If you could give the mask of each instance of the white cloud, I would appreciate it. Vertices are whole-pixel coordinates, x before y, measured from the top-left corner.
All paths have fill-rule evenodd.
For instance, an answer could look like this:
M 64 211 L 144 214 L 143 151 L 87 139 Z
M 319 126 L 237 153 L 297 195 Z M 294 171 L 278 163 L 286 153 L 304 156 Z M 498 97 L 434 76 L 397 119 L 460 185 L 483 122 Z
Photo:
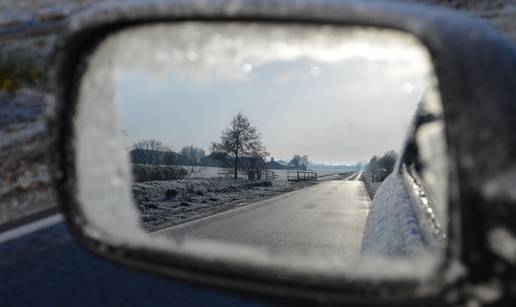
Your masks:
M 394 31 L 345 27 L 238 24 L 185 23 L 144 26 L 123 32 L 105 42 L 103 48 L 112 51 L 111 62 L 120 82 L 120 76 L 133 76 L 135 84 L 118 84 L 122 93 L 124 112 L 132 112 L 133 117 L 127 116 L 129 137 L 156 137 L 177 148 L 191 144 L 206 147 L 211 141 L 215 141 L 234 113 L 243 110 L 263 134 L 264 142 L 276 158 L 285 158 L 294 153 L 307 153 L 315 160 L 352 162 L 391 149 L 399 149 L 405 130 L 418 102 L 432 75 L 432 70 L 428 53 L 412 36 Z M 145 120 L 131 121 L 145 116 Z

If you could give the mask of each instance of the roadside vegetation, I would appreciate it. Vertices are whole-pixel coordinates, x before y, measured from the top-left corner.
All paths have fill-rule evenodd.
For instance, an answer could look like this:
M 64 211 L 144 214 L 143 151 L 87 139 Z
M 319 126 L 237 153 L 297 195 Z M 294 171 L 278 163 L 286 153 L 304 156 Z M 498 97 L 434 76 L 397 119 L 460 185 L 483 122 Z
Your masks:
M 157 181 L 164 180 L 175 180 L 182 179 L 186 177 L 188 173 L 186 169 L 181 167 L 174 166 L 158 165 L 145 165 L 133 164 L 133 181 L 136 182 Z
M 389 176 L 393 171 L 399 155 L 396 152 L 391 150 L 387 152 L 382 155 L 376 155 L 371 158 L 365 168 L 365 170 L 362 174 L 360 180 L 364 182 L 365 187 L 371 199 L 373 199 L 379 187 L 388 175 Z
M 43 68 L 28 62 L 5 56 L 0 58 L 0 91 L 11 93 L 14 93 L 22 88 L 29 88 L 36 87 L 43 83 L 44 77 L 44 72 Z
M 393 170 L 396 162 L 398 158 L 398 154 L 393 150 L 387 152 L 382 155 L 376 155 L 372 157 L 367 165 L 366 169 L 371 178 L 370 178 L 372 182 L 383 181 Z
M 359 179 L 359 180 L 363 182 L 367 192 L 371 200 L 374 199 L 376 192 L 383 181 L 377 181 L 373 182 L 371 181 L 371 177 L 372 177 L 370 173 L 366 171 L 364 171 L 361 175 Z

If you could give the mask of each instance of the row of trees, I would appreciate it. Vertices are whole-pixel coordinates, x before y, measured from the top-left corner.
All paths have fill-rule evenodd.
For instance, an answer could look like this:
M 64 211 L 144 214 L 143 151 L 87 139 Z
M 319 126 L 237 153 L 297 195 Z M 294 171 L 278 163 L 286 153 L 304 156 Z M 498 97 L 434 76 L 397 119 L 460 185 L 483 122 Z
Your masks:
M 212 152 L 210 155 L 212 159 L 218 160 L 223 163 L 232 165 L 234 178 L 238 177 L 239 168 L 242 168 L 244 159 L 247 169 L 253 169 L 263 168 L 266 158 L 269 154 L 261 141 L 261 136 L 242 112 L 239 112 L 231 121 L 228 128 L 222 132 L 219 142 L 213 142 L 211 148 Z M 193 165 L 199 165 L 206 155 L 203 149 L 193 146 L 188 146 L 184 147 L 176 154 L 171 147 L 165 145 L 160 141 L 152 139 L 150 140 L 142 140 L 133 144 L 130 150 L 131 162 L 145 165 L 158 164 L 170 165 L 179 164 L 190 164 L 193 172 Z M 299 163 L 303 163 L 301 157 Z
M 160 141 L 152 139 L 150 140 L 142 140 L 137 142 L 133 144 L 130 151 L 131 161 L 135 163 L 146 165 L 157 164 L 161 164 L 170 165 L 175 164 L 175 155 L 173 151 L 170 147 L 166 146 Z
M 367 171 L 371 173 L 374 176 L 378 176 L 382 177 L 382 180 L 393 171 L 396 162 L 398 158 L 398 154 L 392 150 L 385 153 L 381 156 L 376 155 L 371 158 L 367 166 Z
M 200 163 L 201 159 L 205 157 L 204 149 L 193 146 L 185 146 L 177 153 L 170 147 L 165 145 L 160 141 L 153 139 L 148 140 L 142 140 L 133 144 L 130 151 L 131 161 L 138 164 L 149 165 L 163 164 L 164 165 L 173 165 L 181 163 L 187 163 L 192 165 L 192 166 Z
M 202 159 L 205 157 L 205 153 L 203 149 L 192 145 L 184 147 L 180 150 L 179 154 L 187 160 L 185 162 L 189 163 L 191 167 L 191 172 L 193 172 L 194 165 L 196 165 L 200 164 Z M 179 164 L 182 161 L 178 161 Z

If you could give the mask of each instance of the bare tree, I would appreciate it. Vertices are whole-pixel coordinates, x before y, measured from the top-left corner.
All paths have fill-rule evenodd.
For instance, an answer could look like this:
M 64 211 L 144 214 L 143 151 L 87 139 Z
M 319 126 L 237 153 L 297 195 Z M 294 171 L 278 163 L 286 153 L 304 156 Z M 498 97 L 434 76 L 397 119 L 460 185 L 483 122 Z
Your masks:
M 188 146 L 186 146 L 181 149 L 180 154 L 185 157 L 187 161 L 191 166 L 191 172 L 195 171 L 194 170 L 194 165 L 198 164 L 202 161 L 200 160 L 205 157 L 205 153 L 203 149 L 192 145 Z
M 141 140 L 133 144 L 130 154 L 131 154 L 131 160 L 135 163 L 140 163 L 145 165 L 154 164 L 158 164 L 161 151 L 162 153 L 166 148 L 162 142 L 154 139 L 149 140 Z
M 268 155 L 265 148 L 261 142 L 261 136 L 251 124 L 247 117 L 240 111 L 231 121 L 229 127 L 222 132 L 221 138 L 219 143 L 212 143 L 212 152 L 223 152 L 230 156 L 233 160 L 234 178 L 237 179 L 238 175 L 239 159 L 246 156 L 255 159 L 263 158 Z

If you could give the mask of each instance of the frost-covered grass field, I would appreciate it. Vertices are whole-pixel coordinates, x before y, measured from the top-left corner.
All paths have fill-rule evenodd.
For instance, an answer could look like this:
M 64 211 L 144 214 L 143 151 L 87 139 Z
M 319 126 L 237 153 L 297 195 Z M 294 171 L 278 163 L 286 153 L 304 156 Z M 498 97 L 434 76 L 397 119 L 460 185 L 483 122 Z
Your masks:
M 206 216 L 272 197 L 284 193 L 310 186 L 317 183 L 316 181 L 294 182 L 279 179 L 272 182 L 258 181 L 251 181 L 243 179 L 237 179 L 209 177 L 205 178 L 197 177 L 166 181 L 153 181 L 137 183 L 133 183 L 133 194 L 136 205 L 141 213 L 142 226 L 149 231 L 154 231 L 187 221 Z M 214 170 L 209 169 L 196 174 L 214 174 Z
M 220 174 L 221 169 L 216 167 L 180 166 L 188 171 L 190 175 L 183 179 L 173 180 L 149 181 L 133 183 L 133 193 L 136 204 L 142 214 L 141 219 L 143 226 L 150 231 L 156 230 L 244 205 L 269 198 L 277 195 L 317 184 L 317 181 L 287 182 L 287 170 L 273 170 L 278 178 L 270 182 L 262 181 L 250 181 L 245 178 L 234 179 Z M 318 178 L 344 173 L 347 177 L 351 172 L 318 171 Z

